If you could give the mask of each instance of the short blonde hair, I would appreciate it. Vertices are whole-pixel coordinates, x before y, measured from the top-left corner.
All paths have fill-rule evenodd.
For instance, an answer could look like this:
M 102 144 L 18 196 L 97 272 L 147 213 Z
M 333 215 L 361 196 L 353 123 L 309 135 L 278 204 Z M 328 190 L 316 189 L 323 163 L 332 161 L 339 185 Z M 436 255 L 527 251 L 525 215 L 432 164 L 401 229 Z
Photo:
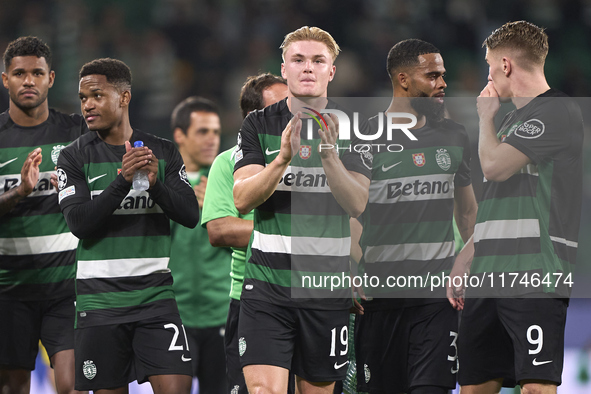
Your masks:
M 490 36 L 483 42 L 483 47 L 486 47 L 489 51 L 497 49 L 507 49 L 519 51 L 522 62 L 521 66 L 527 69 L 531 68 L 532 63 L 539 66 L 543 66 L 549 49 L 548 42 L 548 37 L 543 28 L 541 28 L 527 21 L 518 21 L 514 22 L 509 22 L 492 32 Z
M 285 61 L 285 54 L 291 44 L 295 42 L 304 41 L 315 41 L 323 43 L 327 46 L 328 50 L 332 57 L 333 62 L 335 61 L 340 51 L 340 47 L 329 33 L 317 27 L 304 26 L 286 35 L 283 42 L 280 47 L 282 50 L 282 56 Z

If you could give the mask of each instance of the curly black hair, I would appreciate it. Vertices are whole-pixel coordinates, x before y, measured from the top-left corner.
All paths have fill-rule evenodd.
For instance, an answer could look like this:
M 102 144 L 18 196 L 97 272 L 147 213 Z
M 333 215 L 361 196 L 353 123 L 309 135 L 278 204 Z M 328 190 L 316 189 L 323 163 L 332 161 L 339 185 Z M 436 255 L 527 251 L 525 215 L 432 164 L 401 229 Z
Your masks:
M 25 37 L 21 37 L 9 43 L 3 55 L 3 59 L 5 70 L 8 69 L 14 57 L 25 56 L 35 56 L 38 58 L 45 58 L 47 65 L 51 71 L 52 59 L 51 50 L 47 44 L 37 37 L 31 36 L 27 36 Z

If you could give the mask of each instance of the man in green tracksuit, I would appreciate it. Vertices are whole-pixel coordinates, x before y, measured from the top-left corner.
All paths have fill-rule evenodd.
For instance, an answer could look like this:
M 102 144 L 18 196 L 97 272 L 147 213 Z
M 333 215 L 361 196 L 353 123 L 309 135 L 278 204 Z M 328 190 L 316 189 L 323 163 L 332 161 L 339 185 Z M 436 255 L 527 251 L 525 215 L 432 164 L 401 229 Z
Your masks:
M 215 248 L 210 245 L 206 229 L 199 226 L 193 230 L 171 223 L 172 242 L 170 264 L 174 280 L 173 286 L 182 320 L 187 332 L 192 361 L 193 373 L 199 380 L 200 393 L 207 394 L 226 393 L 225 372 L 226 368 L 224 352 L 224 327 L 228 310 L 228 295 L 230 288 L 227 276 L 230 271 L 231 253 L 230 248 Z M 201 210 L 210 167 L 219 150 L 221 132 L 219 110 L 213 102 L 199 97 L 189 97 L 180 103 L 173 112 L 171 125 L 173 136 L 186 167 L 188 180 L 193 187 Z
M 247 247 L 253 230 L 253 215 L 252 211 L 244 215 L 240 214 L 235 206 L 232 192 L 233 184 L 234 157 L 237 150 L 237 145 L 217 156 L 211 167 L 209 177 L 208 185 L 203 206 L 201 225 L 207 229 L 210 241 L 213 246 L 232 248 L 230 305 L 226 323 L 225 342 L 228 388 L 232 390 L 232 394 L 247 394 L 247 390 L 239 359 L 238 335 L 237 335 L 240 306 L 240 298 L 243 282 Z M 287 97 L 287 86 L 283 79 L 269 73 L 264 73 L 247 79 L 241 90 L 240 105 L 243 117 L 247 115 L 254 110 L 261 109 Z

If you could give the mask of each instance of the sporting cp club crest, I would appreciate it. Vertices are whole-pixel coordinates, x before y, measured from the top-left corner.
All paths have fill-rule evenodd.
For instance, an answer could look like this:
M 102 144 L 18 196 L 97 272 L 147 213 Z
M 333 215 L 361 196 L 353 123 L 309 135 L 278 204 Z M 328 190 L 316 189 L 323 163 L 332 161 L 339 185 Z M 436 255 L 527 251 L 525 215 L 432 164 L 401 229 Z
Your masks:
M 371 377 L 371 375 L 370 370 L 367 364 L 364 364 L 364 375 L 365 383 L 368 383 L 370 381 Z
M 506 134 L 501 137 L 502 139 L 501 141 L 508 136 L 514 133 L 517 129 L 523 122 L 519 121 L 520 122 L 517 122 L 510 127 L 506 133 Z
M 93 361 L 89 360 L 85 360 L 83 366 L 83 373 L 85 377 L 89 380 L 91 380 L 95 377 L 97 373 L 97 369 L 96 366 Z
M 445 148 L 442 148 L 437 150 L 436 157 L 436 161 L 439 166 L 442 170 L 447 171 L 450 169 L 451 165 L 451 158 L 449 154 Z
M 415 154 L 412 154 L 413 161 L 416 166 L 421 167 L 425 165 L 425 157 L 424 153 L 419 153 Z
M 54 164 L 57 165 L 57 163 L 61 150 L 65 148 L 65 145 L 58 145 L 54 146 L 51 152 L 51 158 Z
M 239 355 L 242 356 L 243 356 L 245 352 L 247 347 L 246 342 L 244 337 L 240 337 L 242 338 L 239 338 Z
M 300 158 L 304 159 L 308 159 L 311 155 L 311 146 L 309 145 L 303 145 L 301 146 L 300 147 L 299 154 Z
M 186 171 L 186 170 L 184 163 L 179 171 L 179 175 L 180 179 L 184 182 L 189 186 L 191 186 L 190 182 L 189 184 L 188 177 Z
M 360 154 L 363 164 L 370 170 L 372 169 L 373 157 L 373 156 L 370 152 L 366 151 L 361 151 Z

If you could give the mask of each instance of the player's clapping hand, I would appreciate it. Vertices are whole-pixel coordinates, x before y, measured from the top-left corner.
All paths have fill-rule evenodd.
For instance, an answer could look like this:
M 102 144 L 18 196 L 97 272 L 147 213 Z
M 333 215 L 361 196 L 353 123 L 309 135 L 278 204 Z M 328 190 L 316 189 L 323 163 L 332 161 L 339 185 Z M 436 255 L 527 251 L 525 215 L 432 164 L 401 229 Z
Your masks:
M 149 150 L 150 156 L 151 154 L 151 159 L 148 160 L 148 164 L 147 164 L 143 167 L 140 168 L 143 170 L 148 170 L 149 188 L 153 187 L 157 180 L 158 168 L 159 161 L 157 157 L 155 156 L 151 150 Z
M 200 183 L 193 188 L 198 202 L 199 208 L 202 209 L 203 207 L 204 199 L 207 183 L 207 177 L 205 176 L 201 176 L 200 181 Z
M 480 119 L 493 119 L 495 115 L 496 115 L 500 108 L 500 102 L 498 93 L 494 86 L 494 82 L 490 81 L 481 92 L 477 99 L 477 108 Z
M 333 114 L 328 115 L 324 115 L 323 117 L 325 120 L 328 127 L 327 130 L 319 130 L 319 134 L 323 148 L 320 151 L 321 158 L 325 158 L 329 157 L 337 152 L 336 146 L 339 132 L 339 128 L 338 117 Z M 335 148 L 324 148 L 330 146 Z
M 58 188 L 58 181 L 57 172 L 56 174 L 55 172 L 50 174 L 50 182 L 53 187 L 57 190 Z M 57 171 L 57 166 L 55 166 L 53 171 Z
M 278 157 L 284 164 L 291 162 L 292 157 L 299 152 L 300 144 L 300 134 L 302 126 L 301 116 L 301 112 L 297 112 L 287 125 L 285 129 L 283 130 L 281 138 L 281 144 L 280 151 Z
M 145 166 L 151 173 L 149 175 L 150 183 L 150 187 L 152 187 L 156 181 L 157 167 L 158 161 L 154 156 L 148 147 L 142 147 L 132 148 L 130 142 L 126 140 L 125 144 L 126 152 L 122 159 L 122 169 L 121 173 L 127 182 L 131 183 L 134 175 L 137 170 Z M 151 174 L 153 170 L 156 174 Z
M 24 197 L 28 196 L 33 190 L 37 183 L 39 179 L 39 166 L 42 161 L 42 152 L 41 148 L 37 148 L 30 152 L 25 161 L 21 170 L 21 182 L 17 188 L 17 193 Z

